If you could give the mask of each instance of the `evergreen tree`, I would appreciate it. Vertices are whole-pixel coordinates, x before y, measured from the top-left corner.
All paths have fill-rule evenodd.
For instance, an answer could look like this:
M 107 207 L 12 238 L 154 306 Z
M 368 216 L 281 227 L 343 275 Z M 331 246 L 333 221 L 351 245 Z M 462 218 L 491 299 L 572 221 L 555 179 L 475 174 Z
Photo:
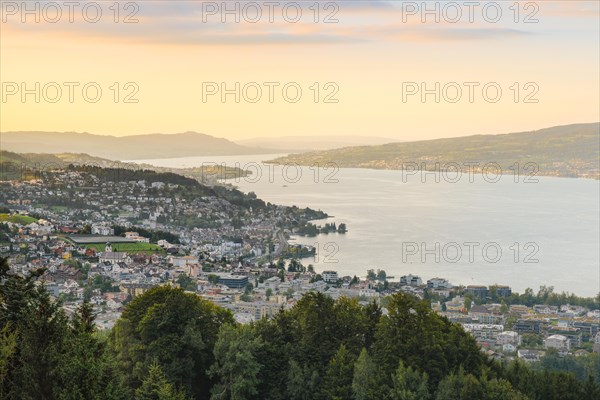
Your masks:
M 148 373 L 142 384 L 135 392 L 135 400 L 186 400 L 185 394 L 181 391 L 177 391 L 168 380 L 158 363 L 156 361 L 149 366 Z
M 260 338 L 254 336 L 251 327 L 242 325 L 235 327 L 231 325 L 223 325 L 220 330 L 214 349 L 215 362 L 209 371 L 209 375 L 217 377 L 218 381 L 213 388 L 211 400 L 251 400 L 257 394 L 258 380 L 258 374 L 261 366 L 256 357 L 256 352 L 262 345 Z
M 290 360 L 290 364 L 288 372 L 287 388 L 288 398 L 290 400 L 312 400 L 317 397 L 317 393 L 319 392 L 320 378 L 317 371 L 305 366 L 301 366 L 296 360 Z
M 596 399 L 600 398 L 600 388 L 592 376 L 593 375 L 588 375 L 588 377 L 585 382 L 583 388 L 583 395 L 585 399 Z
M 355 358 L 351 355 L 343 344 L 342 344 L 328 365 L 323 382 L 323 391 L 326 399 L 338 398 L 343 399 L 352 399 L 352 383 Z
M 355 400 L 370 400 L 383 398 L 383 395 L 386 391 L 382 384 L 380 377 L 380 372 L 365 348 L 363 348 L 354 366 L 354 374 L 352 384 L 352 392 L 353 390 Z
M 110 335 L 111 348 L 127 386 L 134 389 L 140 386 L 152 362 L 157 361 L 169 380 L 178 384 L 187 394 L 199 399 L 208 399 L 212 383 L 206 373 L 214 360 L 213 350 L 220 327 L 226 323 L 234 323 L 231 312 L 202 299 L 195 294 L 185 293 L 182 289 L 160 286 L 152 289 L 142 295 L 136 297 L 128 305 Z
M 428 400 L 430 397 L 428 386 L 428 378 L 426 373 L 420 373 L 410 367 L 406 367 L 402 361 L 401 361 L 398 368 L 392 378 L 392 387 L 390 395 L 390 400 Z

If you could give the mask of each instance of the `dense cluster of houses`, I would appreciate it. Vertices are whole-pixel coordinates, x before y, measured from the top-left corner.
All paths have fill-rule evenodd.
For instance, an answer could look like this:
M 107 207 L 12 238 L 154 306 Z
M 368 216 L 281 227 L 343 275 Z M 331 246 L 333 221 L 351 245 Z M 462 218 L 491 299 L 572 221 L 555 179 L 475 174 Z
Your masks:
M 452 321 L 461 324 L 492 357 L 517 357 L 536 362 L 546 349 L 553 349 L 562 354 L 583 354 L 590 350 L 600 352 L 600 311 L 567 305 L 557 306 L 537 305 L 532 307 L 489 303 L 491 290 L 496 298 L 511 297 L 511 288 L 501 285 L 454 287 L 447 279 L 435 277 L 424 282 L 419 276 L 406 275 L 393 282 L 374 278 L 340 277 L 334 269 L 317 273 L 311 268 L 289 270 L 277 260 L 287 246 L 284 232 L 291 233 L 299 214 L 285 207 L 270 207 L 259 210 L 234 205 L 216 195 L 190 199 L 183 196 L 176 185 L 159 182 L 132 181 L 128 182 L 102 182 L 92 176 L 73 171 L 58 172 L 53 182 L 40 181 L 4 183 L 0 196 L 0 204 L 5 204 L 15 213 L 35 216 L 35 221 L 28 223 L 3 222 L 0 226 L 0 256 L 7 257 L 14 273 L 27 274 L 36 269 L 46 268 L 43 283 L 53 296 L 62 298 L 65 309 L 71 313 L 84 299 L 93 302 L 98 312 L 97 323 L 101 328 L 111 328 L 128 301 L 158 285 L 175 285 L 231 310 L 238 321 L 245 323 L 274 315 L 282 309 L 290 308 L 307 292 L 317 291 L 337 299 L 344 296 L 356 298 L 365 303 L 396 292 L 404 292 L 423 298 L 446 299 L 432 302 L 432 309 Z M 178 244 L 164 239 L 156 240 L 156 249 L 127 251 L 118 249 L 123 244 L 150 245 L 151 240 L 133 229 L 115 237 L 115 226 L 162 230 L 178 237 Z M 208 227 L 184 227 L 175 216 L 189 215 L 213 222 Z M 538 345 L 530 344 L 532 335 L 540 339 Z M 233 219 L 244 222 L 234 226 Z

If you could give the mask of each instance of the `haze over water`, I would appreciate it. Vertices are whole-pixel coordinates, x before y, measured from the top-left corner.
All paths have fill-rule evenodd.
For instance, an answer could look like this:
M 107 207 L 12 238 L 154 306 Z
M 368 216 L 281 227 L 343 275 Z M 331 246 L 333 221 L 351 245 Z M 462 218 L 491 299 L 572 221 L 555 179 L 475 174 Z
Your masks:
M 304 264 L 314 263 L 317 271 L 332 269 L 343 275 L 365 276 L 368 268 L 383 269 L 396 279 L 405 274 L 420 275 L 424 281 L 433 277 L 448 278 L 452 284 L 505 284 L 520 292 L 529 286 L 537 291 L 540 285 L 554 286 L 556 291 L 569 291 L 581 296 L 592 296 L 600 292 L 600 258 L 598 244 L 600 240 L 600 182 L 594 180 L 536 177 L 539 183 L 523 183 L 524 175 L 515 184 L 513 175 L 505 175 L 496 183 L 488 183 L 477 173 L 473 184 L 465 171 L 458 183 L 450 183 L 441 178 L 437 184 L 435 174 L 407 176 L 398 171 L 359 169 L 341 169 L 333 175 L 332 169 L 319 171 L 318 178 L 314 168 L 300 167 L 301 176 L 296 183 L 296 167 L 288 168 L 286 180 L 283 166 L 266 166 L 260 162 L 277 156 L 199 157 L 136 161 L 160 166 L 177 167 L 199 166 L 204 162 L 224 163 L 234 167 L 236 162 L 254 171 L 259 164 L 262 175 L 229 181 L 245 192 L 255 192 L 260 199 L 277 204 L 321 209 L 331 215 L 330 222 L 347 223 L 347 234 L 319 235 L 315 237 L 296 237 L 295 242 L 317 246 L 319 257 L 302 260 Z M 502 256 L 496 254 L 496 247 L 502 247 Z M 490 243 L 485 257 L 482 247 Z M 469 253 L 474 254 L 474 262 L 470 260 Z M 474 241 L 479 245 L 464 245 Z M 529 254 L 531 262 L 524 262 Z

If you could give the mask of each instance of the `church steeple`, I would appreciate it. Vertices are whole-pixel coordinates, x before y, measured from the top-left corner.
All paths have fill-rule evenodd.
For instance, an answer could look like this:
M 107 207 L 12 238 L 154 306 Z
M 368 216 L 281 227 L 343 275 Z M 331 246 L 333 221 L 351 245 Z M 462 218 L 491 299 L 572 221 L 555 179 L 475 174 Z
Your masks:
M 105 252 L 112 252 L 113 250 L 112 251 L 112 246 L 110 242 L 107 242 L 105 248 Z

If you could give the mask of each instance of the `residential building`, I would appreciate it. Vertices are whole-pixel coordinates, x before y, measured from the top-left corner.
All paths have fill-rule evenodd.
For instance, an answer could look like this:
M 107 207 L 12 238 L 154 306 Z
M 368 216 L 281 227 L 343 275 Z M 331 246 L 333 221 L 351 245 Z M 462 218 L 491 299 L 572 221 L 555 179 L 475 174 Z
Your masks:
M 490 290 L 494 289 L 495 290 L 498 297 L 510 297 L 512 293 L 512 289 L 508 286 L 502 285 L 493 285 L 495 286 L 490 286 Z
M 445 302 L 446 310 L 448 312 L 455 312 L 457 313 L 462 312 L 465 310 L 464 299 L 463 297 L 457 296 L 450 301 Z
M 539 320 L 529 319 L 518 319 L 513 328 L 520 334 L 529 333 L 540 334 L 541 332 L 543 323 Z
M 544 347 L 547 349 L 555 349 L 561 353 L 567 353 L 570 349 L 571 345 L 570 340 L 566 337 L 562 335 L 550 335 L 544 342 Z
M 233 289 L 242 289 L 246 287 L 248 283 L 248 276 L 236 275 L 221 274 L 218 279 L 218 283 L 226 286 Z
M 109 226 L 106 224 L 92 224 L 91 229 L 91 233 L 95 235 L 109 236 L 114 235 L 114 229 Z
M 462 324 L 463 328 L 473 336 L 477 339 L 482 340 L 490 340 L 495 341 L 498 335 L 503 331 L 503 325 L 487 324 Z
M 558 335 L 563 336 L 567 338 L 570 343 L 570 347 L 573 348 L 580 347 L 582 344 L 582 333 L 580 329 L 571 327 L 559 326 L 552 326 L 547 331 L 547 336 Z
M 452 286 L 448 281 L 448 280 L 440 278 L 432 278 L 427 281 L 427 287 L 430 289 L 448 289 L 452 288 Z
M 505 318 L 500 314 L 495 314 L 487 308 L 481 305 L 473 305 L 467 314 L 472 317 L 474 321 L 485 324 L 501 324 Z
M 500 333 L 497 338 L 497 344 L 500 345 L 510 344 L 515 346 L 519 346 L 521 343 L 522 338 L 521 337 L 517 332 L 513 331 L 505 331 L 501 333 Z
M 333 271 L 329 270 L 327 271 L 323 271 L 321 274 L 322 277 L 325 282 L 330 283 L 336 283 L 338 280 L 338 275 L 337 271 Z
M 475 298 L 486 299 L 488 295 L 488 289 L 486 286 L 474 285 L 468 285 L 466 289 L 466 294 L 470 294 L 471 295 Z
M 518 358 L 524 361 L 529 363 L 532 362 L 539 362 L 540 360 L 540 356 L 544 354 L 536 350 L 523 349 L 519 349 L 517 353 Z
M 403 286 L 421 286 L 422 284 L 422 279 L 418 276 L 414 276 L 410 274 L 409 275 L 405 275 L 400 278 L 400 285 Z

